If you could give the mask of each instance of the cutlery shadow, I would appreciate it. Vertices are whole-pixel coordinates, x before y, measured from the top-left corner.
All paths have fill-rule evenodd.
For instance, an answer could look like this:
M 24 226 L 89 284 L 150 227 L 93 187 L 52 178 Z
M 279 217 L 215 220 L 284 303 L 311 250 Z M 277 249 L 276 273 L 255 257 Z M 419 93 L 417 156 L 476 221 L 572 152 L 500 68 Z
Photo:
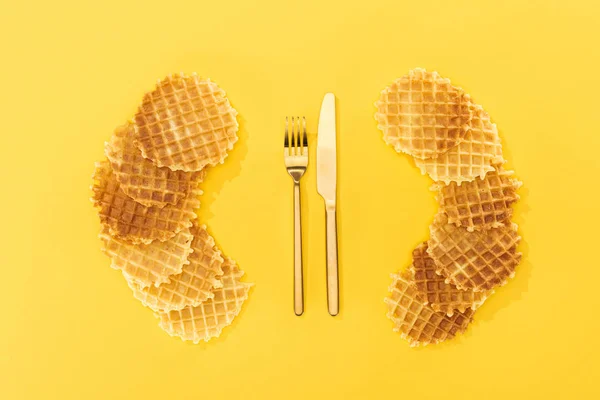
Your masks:
M 338 260 L 339 290 L 339 312 L 336 318 L 343 319 L 344 313 L 344 287 L 345 275 L 343 251 L 343 229 L 344 225 L 343 218 L 343 198 L 338 194 L 342 193 L 342 179 L 340 179 L 341 173 L 344 169 L 342 167 L 343 153 L 341 150 L 343 142 L 340 139 L 342 130 L 341 115 L 343 108 L 339 106 L 340 100 L 336 95 L 336 142 L 337 146 L 336 153 L 337 172 L 336 181 L 336 195 L 337 232 Z
M 307 179 L 301 179 L 301 201 L 302 245 L 302 255 L 303 259 L 302 263 L 303 271 L 302 269 L 303 277 L 303 296 L 304 310 L 302 316 L 304 316 L 308 309 L 308 298 L 307 293 L 309 293 L 309 281 L 311 260 L 310 255 L 310 243 L 309 238 L 311 237 L 310 232 L 310 203 L 308 193 Z M 292 261 L 290 271 L 290 275 L 292 278 L 292 289 L 293 287 L 293 258 Z M 306 175 L 311 171 L 310 162 L 307 168 Z

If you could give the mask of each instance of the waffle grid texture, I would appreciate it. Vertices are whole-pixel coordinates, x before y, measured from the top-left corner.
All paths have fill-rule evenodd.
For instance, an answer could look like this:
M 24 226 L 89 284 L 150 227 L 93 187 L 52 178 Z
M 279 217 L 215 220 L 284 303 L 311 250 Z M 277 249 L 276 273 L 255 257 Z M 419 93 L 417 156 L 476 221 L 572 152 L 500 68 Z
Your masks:
M 471 182 L 465 182 L 460 185 L 453 181 L 446 185 L 434 185 L 433 189 L 437 191 L 437 198 L 440 205 L 440 210 L 448 216 L 448 222 L 464 227 L 469 231 L 487 229 L 503 226 L 513 215 L 512 205 L 519 200 L 518 190 L 521 185 L 519 181 L 513 178 L 514 171 L 505 171 L 501 165 L 497 165 L 494 170 L 487 173 L 484 178 L 477 178 Z
M 237 111 L 231 107 L 224 91 L 211 81 L 199 79 L 197 75 L 174 74 L 158 82 L 155 90 L 145 95 L 134 119 L 116 128 L 110 140 L 105 143 L 106 160 L 96 163 L 93 179 L 91 200 L 98 213 L 101 224 L 100 238 L 103 252 L 111 258 L 111 266 L 121 271 L 135 298 L 152 310 L 161 321 L 160 325 L 171 335 L 198 342 L 216 337 L 238 315 L 252 285 L 239 280 L 244 274 L 230 258 L 226 260 L 205 226 L 199 224 L 195 210 L 199 208 L 200 184 L 206 175 L 207 167 L 222 163 L 237 139 Z
M 208 341 L 214 337 L 218 337 L 226 326 L 230 325 L 241 310 L 243 304 L 248 297 L 249 291 L 253 285 L 239 280 L 244 274 L 232 260 L 226 260 L 223 266 L 222 287 L 212 289 L 213 297 L 194 307 L 189 306 L 179 310 L 175 310 L 158 314 L 160 327 L 172 336 L 177 336 L 184 340 L 188 340 L 197 343 L 201 341 Z
M 469 96 L 461 89 L 451 85 L 450 80 L 443 78 L 436 72 L 430 72 L 420 69 L 414 69 L 382 91 L 380 98 L 376 103 L 377 111 L 375 116 L 379 128 L 383 133 L 384 141 L 398 152 L 404 152 L 418 159 L 435 158 L 461 142 L 466 132 L 471 119 L 471 113 Z
M 208 233 L 205 226 L 199 227 L 193 226 L 191 230 L 193 238 L 191 245 L 192 252 L 188 256 L 187 263 L 179 274 L 172 276 L 169 282 L 156 286 L 142 288 L 134 283 L 127 277 L 135 297 L 148 307 L 155 311 L 162 312 L 181 309 L 187 306 L 196 306 L 213 297 L 213 288 L 223 287 L 219 279 L 223 274 L 222 266 L 224 261 L 220 251 L 216 246 L 214 239 Z
M 505 162 L 502 156 L 502 147 L 497 128 L 491 121 L 489 116 L 481 106 L 473 105 L 473 118 L 464 138 L 459 144 L 437 158 L 424 160 L 415 158 L 415 163 L 424 175 L 428 174 L 433 180 L 447 184 L 454 181 L 458 184 L 474 180 L 478 177 L 482 178 L 489 172 L 494 170 L 493 164 L 501 164 Z
M 432 187 L 440 207 L 430 228 L 430 239 L 413 250 L 413 264 L 401 274 L 393 275 L 394 281 L 390 288 L 391 294 L 385 301 L 388 305 L 388 317 L 394 322 L 395 330 L 413 345 L 442 342 L 463 331 L 477 309 L 494 293 L 494 289 L 507 283 L 514 275 L 522 257 L 518 249 L 521 238 L 517 232 L 518 226 L 512 222 L 513 206 L 519 199 L 518 190 L 522 183 L 513 177 L 514 171 L 504 170 L 505 160 L 497 127 L 483 107 L 471 101 L 470 96 L 437 73 L 416 68 L 383 90 L 376 104 L 375 119 L 386 143 L 397 151 L 410 154 L 423 175 L 427 175 L 435 182 Z
M 229 151 L 237 140 L 238 123 L 236 117 L 238 112 L 231 107 L 224 91 L 209 79 L 203 80 L 196 75 L 174 74 L 158 82 L 155 90 L 145 95 L 134 118 L 138 129 L 136 144 L 145 158 L 152 160 L 158 167 L 168 167 L 173 170 L 198 171 L 207 166 L 213 166 L 223 162 Z
M 107 227 L 103 226 L 99 236 L 103 244 L 102 251 L 111 258 L 111 267 L 120 270 L 127 276 L 129 280 L 141 288 L 150 287 L 155 287 L 170 281 L 170 277 L 180 273 L 185 265 L 189 264 L 188 258 L 193 251 L 191 245 L 193 237 L 187 227 L 166 242 L 154 241 L 149 244 L 133 244 L 111 235 Z
M 92 200 L 94 205 L 98 210 L 101 223 L 108 226 L 110 234 L 121 239 L 127 240 L 134 244 L 148 244 L 155 240 L 165 241 L 172 238 L 183 229 L 188 228 L 192 225 L 192 220 L 196 218 L 195 209 L 199 208 L 200 204 L 198 198 L 201 192 L 197 187 L 192 190 L 175 205 L 169 205 L 162 207 L 147 207 L 137 202 L 125 194 L 121 189 L 107 161 L 96 163 L 96 169 L 94 174 L 93 195 Z
M 448 316 L 452 316 L 456 310 L 464 312 L 468 309 L 477 310 L 494 291 L 482 292 L 475 292 L 471 290 L 460 290 L 455 286 L 445 282 L 445 277 L 436 272 L 437 267 L 434 261 L 427 253 L 427 243 L 422 243 L 413 250 L 413 262 L 410 268 L 414 282 L 418 291 L 423 297 L 425 304 L 430 305 L 433 310 L 446 313 Z
M 450 339 L 465 331 L 472 320 L 473 311 L 469 309 L 464 312 L 455 312 L 451 317 L 442 312 L 437 312 L 427 305 L 425 300 L 417 289 L 413 280 L 414 278 L 407 269 L 401 274 L 392 275 L 393 281 L 389 289 L 391 293 L 385 300 L 388 307 L 388 316 L 394 323 L 394 331 L 400 333 L 401 337 L 407 340 L 412 347 L 421 345 L 434 344 Z
M 486 291 L 505 284 L 515 273 L 516 267 L 520 262 L 522 254 L 516 250 L 521 238 L 517 232 L 517 228 L 515 224 L 479 231 L 470 232 L 465 228 L 448 223 L 447 217 L 443 213 L 439 213 L 430 227 L 430 238 L 427 251 L 430 257 L 434 260 L 437 267 L 436 272 L 446 277 L 446 282 L 450 283 L 463 290 Z
M 109 161 L 113 172 L 123 192 L 137 202 L 148 207 L 154 206 L 163 207 L 168 204 L 175 205 L 189 193 L 204 177 L 205 171 L 196 172 L 174 171 L 166 167 L 158 167 L 151 161 L 143 157 L 142 153 L 134 144 L 137 126 L 130 122 L 117 128 L 110 141 L 105 144 L 105 153 Z

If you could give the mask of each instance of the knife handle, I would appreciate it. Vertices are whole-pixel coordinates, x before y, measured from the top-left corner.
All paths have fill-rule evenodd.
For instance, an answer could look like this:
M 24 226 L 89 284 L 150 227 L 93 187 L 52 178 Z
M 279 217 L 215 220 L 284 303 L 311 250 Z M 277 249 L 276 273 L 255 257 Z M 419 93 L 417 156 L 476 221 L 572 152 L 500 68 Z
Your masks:
M 331 316 L 336 316 L 339 312 L 339 284 L 338 261 L 337 234 L 337 228 L 336 211 L 335 207 L 327 207 L 326 212 L 326 242 L 327 264 L 327 295 L 328 311 Z
M 297 316 L 302 315 L 304 311 L 303 280 L 302 242 L 301 212 L 300 189 L 299 183 L 295 183 L 294 188 L 294 311 Z

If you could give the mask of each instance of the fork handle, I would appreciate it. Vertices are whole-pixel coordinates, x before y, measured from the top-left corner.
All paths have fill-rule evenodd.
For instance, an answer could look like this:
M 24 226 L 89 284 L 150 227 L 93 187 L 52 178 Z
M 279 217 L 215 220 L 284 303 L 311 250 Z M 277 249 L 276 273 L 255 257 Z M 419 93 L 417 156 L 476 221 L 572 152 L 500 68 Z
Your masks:
M 326 242 L 327 264 L 327 296 L 328 310 L 330 315 L 335 316 L 339 313 L 339 283 L 338 260 L 337 235 L 337 230 L 336 211 L 335 206 L 326 208 Z
M 302 315 L 304 310 L 303 281 L 302 241 L 301 212 L 300 189 L 299 183 L 295 183 L 294 186 L 294 311 L 297 316 Z

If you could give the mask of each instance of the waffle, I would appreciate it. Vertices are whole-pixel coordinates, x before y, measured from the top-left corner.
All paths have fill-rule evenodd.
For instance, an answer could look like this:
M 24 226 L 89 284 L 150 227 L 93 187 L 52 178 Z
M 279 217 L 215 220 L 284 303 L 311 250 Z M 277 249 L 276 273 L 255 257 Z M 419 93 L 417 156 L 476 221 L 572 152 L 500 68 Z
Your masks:
M 164 242 L 156 241 L 146 245 L 142 244 L 133 244 L 110 235 L 108 227 L 104 225 L 99 236 L 103 244 L 103 252 L 111 258 L 113 268 L 120 270 L 128 276 L 129 280 L 139 287 L 153 287 L 169 281 L 170 277 L 180 273 L 185 264 L 189 264 L 188 257 L 192 251 L 191 245 L 193 237 L 188 228 L 182 230 L 171 239 Z
M 440 205 L 440 210 L 446 214 L 449 222 L 464 227 L 469 231 L 493 228 L 501 226 L 512 217 L 511 205 L 519 199 L 517 192 L 522 183 L 512 177 L 514 171 L 505 171 L 501 165 L 496 165 L 494 170 L 487 173 L 484 178 L 477 178 L 471 182 L 465 182 L 459 185 L 455 182 L 451 182 L 447 185 L 434 185 L 434 189 L 438 192 L 437 198 Z
M 205 301 L 196 307 L 186 307 L 180 310 L 176 310 L 158 314 L 160 321 L 159 325 L 171 336 L 177 336 L 184 340 L 189 340 L 197 343 L 202 340 L 206 341 L 219 336 L 223 328 L 231 324 L 233 320 L 239 313 L 245 300 L 247 299 L 251 284 L 239 281 L 244 274 L 233 261 L 227 260 L 223 265 L 224 274 L 221 279 L 223 287 L 213 289 L 214 297 Z
M 92 187 L 93 194 L 92 201 L 98 210 L 101 223 L 108 226 L 110 234 L 120 239 L 127 240 L 134 244 L 147 244 L 155 240 L 165 241 L 173 237 L 183 229 L 192 226 L 192 220 L 196 218 L 195 209 L 199 208 L 200 203 L 198 197 L 201 192 L 196 186 L 188 194 L 175 205 L 168 205 L 162 208 L 156 207 L 147 207 L 134 201 L 122 191 L 107 161 L 96 163 L 96 169 L 93 177 L 94 183 Z
M 162 207 L 168 204 L 175 205 L 203 179 L 204 171 L 196 172 L 174 171 L 165 167 L 157 167 L 149 160 L 143 157 L 141 152 L 134 144 L 136 126 L 132 123 L 128 123 L 117 128 L 112 138 L 105 146 L 105 153 L 110 162 L 112 170 L 120 186 L 124 193 L 142 205 L 149 207 L 155 206 Z
M 503 164 L 502 148 L 496 125 L 491 123 L 489 115 L 478 105 L 472 105 L 473 115 L 470 126 L 462 142 L 450 150 L 434 159 L 421 160 L 415 157 L 415 163 L 420 169 L 423 174 L 428 174 L 433 180 L 446 183 L 455 182 L 459 184 L 466 181 L 471 181 L 478 177 L 483 178 L 486 173 L 494 170 L 493 164 Z
M 443 312 L 436 312 L 429 306 L 425 304 L 425 300 L 417 289 L 410 270 L 406 270 L 400 275 L 392 274 L 393 282 L 389 289 L 392 294 L 384 300 L 388 306 L 388 316 L 395 324 L 394 331 L 399 332 L 402 338 L 406 339 L 412 347 L 421 345 L 434 344 L 450 339 L 465 331 L 468 325 L 472 320 L 473 310 L 469 309 L 464 312 L 457 312 L 449 317 Z
M 236 119 L 237 111 L 232 108 L 223 90 L 210 80 L 202 80 L 195 74 L 188 76 L 181 74 L 170 75 L 158 82 L 155 90 L 146 94 L 135 116 L 135 122 L 139 129 L 136 144 L 142 152 L 143 156 L 153 161 L 157 166 L 168 167 L 173 170 L 198 171 L 209 165 L 215 165 L 223 162 L 227 154 L 237 140 L 238 123 Z
M 514 276 L 515 270 L 521 259 L 521 253 L 517 252 L 517 247 L 521 239 L 517 232 L 517 224 L 508 224 L 504 226 L 481 231 L 470 232 L 465 228 L 450 224 L 445 214 L 438 212 L 430 229 L 431 238 L 428 243 L 428 254 L 434 260 L 437 267 L 436 272 L 446 277 L 446 283 L 450 283 L 462 290 L 487 291 L 504 284 Z
M 134 296 L 146 306 L 154 310 L 163 312 L 182 309 L 187 306 L 197 306 L 204 301 L 214 296 L 212 291 L 213 287 L 223 287 L 218 278 L 223 274 L 222 266 L 224 261 L 220 252 L 217 248 L 214 240 L 208 233 L 205 226 L 199 227 L 193 226 L 191 231 L 194 237 L 191 246 L 193 252 L 188 256 L 189 263 L 183 267 L 182 273 L 171 277 L 170 282 L 164 283 L 158 287 L 153 286 L 142 288 L 135 284 L 130 283 Z
M 413 263 L 410 268 L 413 275 L 415 284 L 417 289 L 424 299 L 424 304 L 428 304 L 434 311 L 446 313 L 449 316 L 453 316 L 456 310 L 463 313 L 468 309 L 477 310 L 493 292 L 494 291 L 482 292 L 474 292 L 470 290 L 460 290 L 451 284 L 445 283 L 445 278 L 435 272 L 436 266 L 433 260 L 427 253 L 427 243 L 422 243 L 413 252 Z
M 452 86 L 449 79 L 443 78 L 436 72 L 430 72 L 417 68 L 397 80 L 391 85 L 382 91 L 380 98 L 375 104 L 377 110 L 375 117 L 378 123 L 378 127 L 383 133 L 384 141 L 398 152 L 403 152 L 419 159 L 435 158 L 461 142 L 467 131 L 471 119 L 470 98 L 462 89 Z

